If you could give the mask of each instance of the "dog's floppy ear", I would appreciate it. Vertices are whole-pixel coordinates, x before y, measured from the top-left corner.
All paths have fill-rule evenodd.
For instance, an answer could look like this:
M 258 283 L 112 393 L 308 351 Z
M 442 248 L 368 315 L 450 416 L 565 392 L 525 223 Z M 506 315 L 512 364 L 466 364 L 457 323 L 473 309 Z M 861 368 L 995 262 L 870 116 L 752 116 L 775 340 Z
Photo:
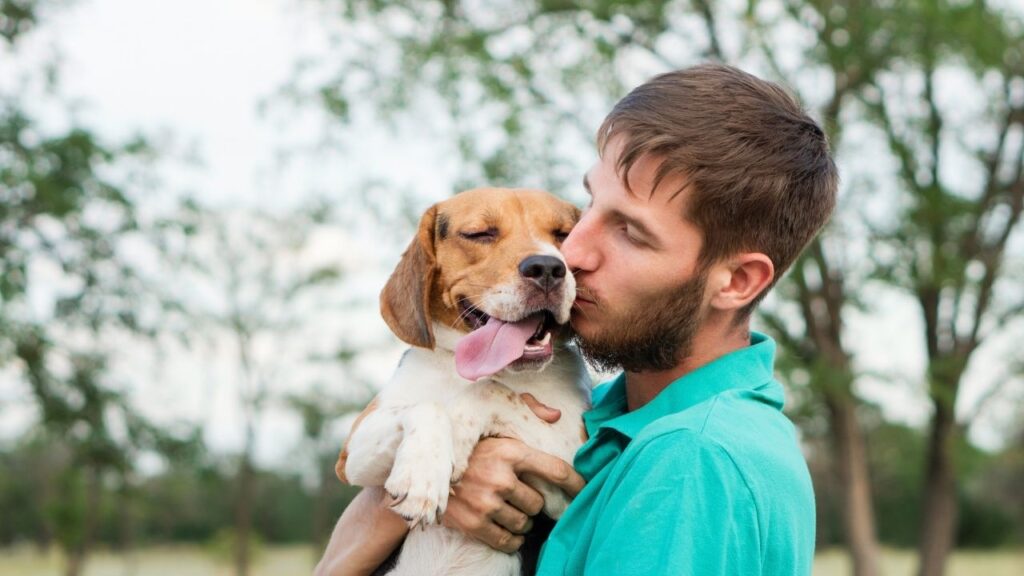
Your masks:
M 430 208 L 422 217 L 416 235 L 404 253 L 401 260 L 392 274 L 381 293 L 380 302 L 382 315 L 389 328 L 403 341 L 413 346 L 434 349 L 435 342 L 429 308 L 431 296 L 431 290 L 436 270 L 434 235 L 437 205 Z

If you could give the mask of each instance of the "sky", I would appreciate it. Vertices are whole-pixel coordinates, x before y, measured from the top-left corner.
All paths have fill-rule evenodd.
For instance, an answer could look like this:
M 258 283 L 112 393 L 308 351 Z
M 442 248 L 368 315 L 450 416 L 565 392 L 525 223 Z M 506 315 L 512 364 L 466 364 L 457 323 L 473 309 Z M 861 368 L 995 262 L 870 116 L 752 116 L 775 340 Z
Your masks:
M 23 49 L 23 58 L 40 60 L 59 53 L 62 65 L 61 92 L 79 102 L 74 117 L 115 141 L 140 131 L 164 143 L 168 158 L 160 167 L 161 189 L 168 194 L 191 192 L 213 205 L 281 208 L 318 194 L 329 199 L 344 198 L 344 188 L 366 178 L 385 178 L 396 187 L 416 189 L 423 207 L 447 194 L 457 170 L 427 133 L 410 127 L 399 139 L 369 118 L 357 118 L 353 130 L 361 134 L 357 144 L 321 147 L 325 117 L 314 112 L 293 110 L 281 102 L 280 92 L 301 60 L 327 53 L 328 40 L 314 2 L 291 0 L 80 0 L 56 15 Z M 138 348 L 121 369 L 149 374 L 134 395 L 144 410 L 158 416 L 172 415 L 205 420 L 207 440 L 215 450 L 231 450 L 240 446 L 242 426 L 234 382 L 230 348 L 222 344 L 203 357 L 172 350 L 162 357 Z M 929 407 L 915 378 L 925 361 L 918 340 L 920 316 L 906 298 L 868 292 L 880 315 L 852 314 L 849 331 L 862 368 L 879 375 L 862 379 L 860 393 L 881 404 L 887 416 L 916 425 L 926 422 Z M 399 248 L 343 233 L 322 243 L 351 269 L 365 270 L 356 280 L 367 295 L 379 289 Z M 296 420 L 282 410 L 270 410 L 257 451 L 261 462 L 286 462 L 302 434 Z M 373 305 L 336 320 L 339 325 L 358 323 L 371 341 L 385 343 L 367 359 L 376 366 L 393 366 L 402 348 L 389 338 Z M 983 350 L 964 391 L 966 407 L 981 393 L 988 367 L 999 364 L 1007 343 Z M 994 448 L 1010 413 L 1000 407 L 971 431 L 975 442 Z M 31 418 L 21 412 L 0 425 L 0 432 L 12 432 Z M 307 154 L 284 154 L 297 149 L 309 149 Z

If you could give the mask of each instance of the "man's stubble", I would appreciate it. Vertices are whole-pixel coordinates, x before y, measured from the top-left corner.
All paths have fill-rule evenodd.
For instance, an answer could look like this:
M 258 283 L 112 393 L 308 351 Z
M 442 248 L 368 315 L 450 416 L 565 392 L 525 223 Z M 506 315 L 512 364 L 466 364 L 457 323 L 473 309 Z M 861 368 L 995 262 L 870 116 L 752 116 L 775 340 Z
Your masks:
M 672 368 L 691 354 L 694 337 L 706 314 L 703 301 L 707 277 L 706 270 L 702 269 L 683 285 L 648 298 L 627 309 L 613 312 L 604 301 L 597 303 L 606 316 L 600 332 L 586 338 L 576 333 L 574 340 L 586 360 L 599 371 L 655 372 Z M 577 314 L 585 314 L 580 309 Z

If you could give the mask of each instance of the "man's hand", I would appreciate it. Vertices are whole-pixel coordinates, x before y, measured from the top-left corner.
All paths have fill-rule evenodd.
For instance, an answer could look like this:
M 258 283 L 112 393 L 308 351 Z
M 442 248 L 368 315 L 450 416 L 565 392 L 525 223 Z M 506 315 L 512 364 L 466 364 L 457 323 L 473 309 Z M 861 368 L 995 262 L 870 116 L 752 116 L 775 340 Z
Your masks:
M 480 441 L 472 453 L 467 470 L 460 481 L 454 486 L 442 522 L 445 526 L 452 527 L 498 550 L 508 553 L 516 552 L 523 542 L 523 536 L 532 526 L 531 517 L 542 511 L 544 500 L 540 494 L 521 480 L 522 474 L 529 474 L 548 481 L 565 491 L 572 498 L 584 487 L 584 481 L 568 463 L 552 455 L 530 448 L 519 440 L 503 438 L 488 438 Z M 558 421 L 559 411 L 541 404 L 531 394 L 523 394 L 522 398 L 537 416 L 548 422 Z

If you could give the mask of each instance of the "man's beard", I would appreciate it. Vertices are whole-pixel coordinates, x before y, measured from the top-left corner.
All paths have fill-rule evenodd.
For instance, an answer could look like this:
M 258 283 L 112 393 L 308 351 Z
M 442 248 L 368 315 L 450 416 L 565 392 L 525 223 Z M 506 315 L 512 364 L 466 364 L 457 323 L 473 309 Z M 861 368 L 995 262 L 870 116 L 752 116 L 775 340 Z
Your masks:
M 648 299 L 632 310 L 628 310 L 606 321 L 607 328 L 605 332 L 585 338 L 576 332 L 575 341 L 584 357 L 595 369 L 602 371 L 624 370 L 628 372 L 649 372 L 666 370 L 674 367 L 691 353 L 694 337 L 706 314 L 702 303 L 708 275 L 701 269 L 695 276 L 680 287 Z

